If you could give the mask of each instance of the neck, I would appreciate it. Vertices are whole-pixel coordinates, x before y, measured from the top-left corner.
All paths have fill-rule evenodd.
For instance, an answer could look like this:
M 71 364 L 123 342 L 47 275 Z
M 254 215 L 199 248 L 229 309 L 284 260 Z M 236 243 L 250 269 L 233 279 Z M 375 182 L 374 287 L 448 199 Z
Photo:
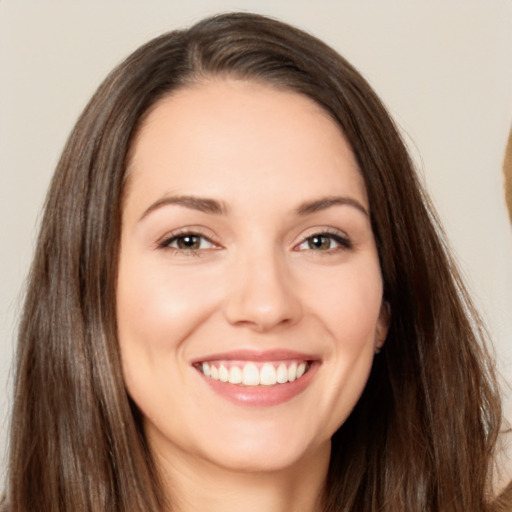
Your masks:
M 172 512 L 238 512 L 242 510 L 246 512 L 288 512 L 293 509 L 303 512 L 320 512 L 323 493 L 329 462 L 330 446 L 326 446 L 311 455 L 306 456 L 292 466 L 277 470 L 253 472 L 242 472 L 229 468 L 220 467 L 210 462 L 173 453 L 172 458 L 160 457 L 158 464 L 163 484 L 170 499 Z

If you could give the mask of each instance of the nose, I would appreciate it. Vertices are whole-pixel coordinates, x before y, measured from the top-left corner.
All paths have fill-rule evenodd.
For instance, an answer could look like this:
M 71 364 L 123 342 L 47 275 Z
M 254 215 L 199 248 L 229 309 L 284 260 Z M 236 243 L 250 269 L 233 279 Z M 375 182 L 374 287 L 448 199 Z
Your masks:
M 225 315 L 230 324 L 246 326 L 258 332 L 264 332 L 285 325 L 292 325 L 298 322 L 302 315 L 302 307 L 297 288 L 290 268 L 284 255 L 265 253 L 260 252 L 238 260 L 233 266 L 235 267 L 230 277 L 230 285 L 225 304 Z

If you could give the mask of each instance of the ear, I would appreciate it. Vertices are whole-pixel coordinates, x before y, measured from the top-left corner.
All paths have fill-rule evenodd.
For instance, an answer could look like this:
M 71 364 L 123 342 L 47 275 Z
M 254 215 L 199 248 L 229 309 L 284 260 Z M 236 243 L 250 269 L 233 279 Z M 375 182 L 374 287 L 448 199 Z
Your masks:
M 387 301 L 383 301 L 377 322 L 375 336 L 375 353 L 379 353 L 386 339 L 388 332 L 390 323 L 391 313 L 390 306 Z

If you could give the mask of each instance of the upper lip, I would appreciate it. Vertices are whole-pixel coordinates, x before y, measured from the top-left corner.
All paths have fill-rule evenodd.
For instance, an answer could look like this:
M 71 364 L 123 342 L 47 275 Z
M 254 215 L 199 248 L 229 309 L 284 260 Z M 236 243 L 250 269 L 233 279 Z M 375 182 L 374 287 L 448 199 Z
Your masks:
M 215 353 L 209 354 L 192 360 L 192 364 L 202 363 L 201 362 L 221 360 L 254 361 L 256 362 L 294 360 L 312 361 L 320 359 L 318 357 L 311 354 L 283 349 L 268 350 L 264 351 L 258 350 L 253 350 L 241 349 L 239 350 Z

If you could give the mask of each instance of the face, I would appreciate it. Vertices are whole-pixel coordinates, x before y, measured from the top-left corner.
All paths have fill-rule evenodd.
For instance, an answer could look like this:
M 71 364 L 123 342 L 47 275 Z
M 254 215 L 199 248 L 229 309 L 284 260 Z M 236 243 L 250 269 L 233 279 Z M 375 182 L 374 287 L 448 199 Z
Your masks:
M 350 414 L 367 381 L 376 346 L 383 343 L 388 325 L 382 307 L 382 282 L 364 183 L 352 152 L 339 128 L 319 106 L 305 96 L 239 80 L 213 80 L 183 89 L 160 101 L 147 117 L 133 145 L 124 205 L 117 293 L 118 329 L 124 376 L 128 392 L 142 412 L 145 431 L 152 450 L 165 459 L 204 461 L 223 467 L 245 471 L 278 470 L 320 453 L 328 456 L 331 436 Z

